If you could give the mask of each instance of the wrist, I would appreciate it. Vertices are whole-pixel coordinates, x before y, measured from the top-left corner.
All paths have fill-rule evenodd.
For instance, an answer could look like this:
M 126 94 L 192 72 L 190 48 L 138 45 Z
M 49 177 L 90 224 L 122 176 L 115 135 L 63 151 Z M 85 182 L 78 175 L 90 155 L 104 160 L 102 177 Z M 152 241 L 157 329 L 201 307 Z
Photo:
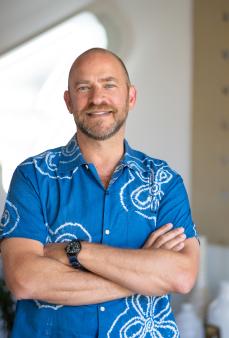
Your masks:
M 81 241 L 81 248 L 80 252 L 79 252 L 77 257 L 80 264 L 82 265 L 86 262 L 88 254 L 89 245 L 91 245 L 91 243 L 89 243 L 86 241 Z
M 101 244 L 97 243 L 93 243 L 85 241 L 81 242 L 81 250 L 78 256 L 79 263 L 86 267 L 90 270 L 90 268 L 93 264 L 91 263 L 96 261 L 98 257 L 98 248 L 101 248 L 102 246 Z
M 73 268 L 81 270 L 85 270 L 78 258 L 79 255 L 82 249 L 82 242 L 79 240 L 73 240 L 66 244 L 65 250 L 69 263 Z

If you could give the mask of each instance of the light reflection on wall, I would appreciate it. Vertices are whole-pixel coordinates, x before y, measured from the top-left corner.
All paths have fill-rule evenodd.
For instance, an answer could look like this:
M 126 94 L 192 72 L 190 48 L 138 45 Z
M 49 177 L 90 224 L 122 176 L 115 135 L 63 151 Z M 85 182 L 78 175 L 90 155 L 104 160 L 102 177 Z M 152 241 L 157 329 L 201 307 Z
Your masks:
M 85 12 L 65 22 L 0 58 L 0 90 L 1 94 L 0 107 L 0 123 L 1 127 L 0 138 L 0 162 L 2 169 L 2 182 L 4 190 L 7 191 L 13 171 L 17 165 L 27 157 L 41 152 L 47 149 L 67 143 L 75 131 L 75 125 L 71 115 L 67 111 L 63 99 L 63 93 L 67 86 L 67 77 L 70 66 L 75 58 L 86 49 L 97 46 L 102 47 L 107 47 L 107 36 L 104 28 L 93 14 Z M 2 196 L 0 202 L 0 213 L 3 207 Z

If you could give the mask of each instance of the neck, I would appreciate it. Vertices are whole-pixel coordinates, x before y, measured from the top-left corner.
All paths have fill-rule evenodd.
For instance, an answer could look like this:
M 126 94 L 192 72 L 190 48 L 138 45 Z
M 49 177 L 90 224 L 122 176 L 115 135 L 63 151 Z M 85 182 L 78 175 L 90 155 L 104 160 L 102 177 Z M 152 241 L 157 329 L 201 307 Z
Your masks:
M 124 131 L 119 130 L 121 131 L 116 134 L 107 140 L 102 141 L 98 141 L 90 138 L 81 132 L 77 130 L 77 140 L 81 151 L 85 159 L 89 163 L 93 163 L 98 171 L 100 176 L 111 176 L 115 168 L 123 156 L 124 154 Z

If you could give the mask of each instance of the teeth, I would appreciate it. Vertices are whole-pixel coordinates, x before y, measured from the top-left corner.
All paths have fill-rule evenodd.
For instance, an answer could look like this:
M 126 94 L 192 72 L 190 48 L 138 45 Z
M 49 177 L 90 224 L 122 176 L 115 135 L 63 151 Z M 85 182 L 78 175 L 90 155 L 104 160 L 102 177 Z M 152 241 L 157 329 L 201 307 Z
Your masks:
M 100 112 L 92 112 L 88 114 L 93 115 L 103 115 L 109 113 L 110 113 L 110 111 L 106 112 L 108 111 L 104 111 Z

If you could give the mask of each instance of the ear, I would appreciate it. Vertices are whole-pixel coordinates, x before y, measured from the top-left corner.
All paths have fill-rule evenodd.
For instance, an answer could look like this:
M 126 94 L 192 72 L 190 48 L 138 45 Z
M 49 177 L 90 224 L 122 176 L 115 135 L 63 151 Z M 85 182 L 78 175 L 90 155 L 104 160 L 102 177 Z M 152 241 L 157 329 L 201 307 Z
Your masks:
M 130 110 L 135 106 L 137 93 L 136 89 L 132 84 L 129 88 L 129 108 Z
M 68 90 L 67 89 L 64 93 L 64 100 L 68 110 L 72 115 L 72 107 L 70 95 Z

